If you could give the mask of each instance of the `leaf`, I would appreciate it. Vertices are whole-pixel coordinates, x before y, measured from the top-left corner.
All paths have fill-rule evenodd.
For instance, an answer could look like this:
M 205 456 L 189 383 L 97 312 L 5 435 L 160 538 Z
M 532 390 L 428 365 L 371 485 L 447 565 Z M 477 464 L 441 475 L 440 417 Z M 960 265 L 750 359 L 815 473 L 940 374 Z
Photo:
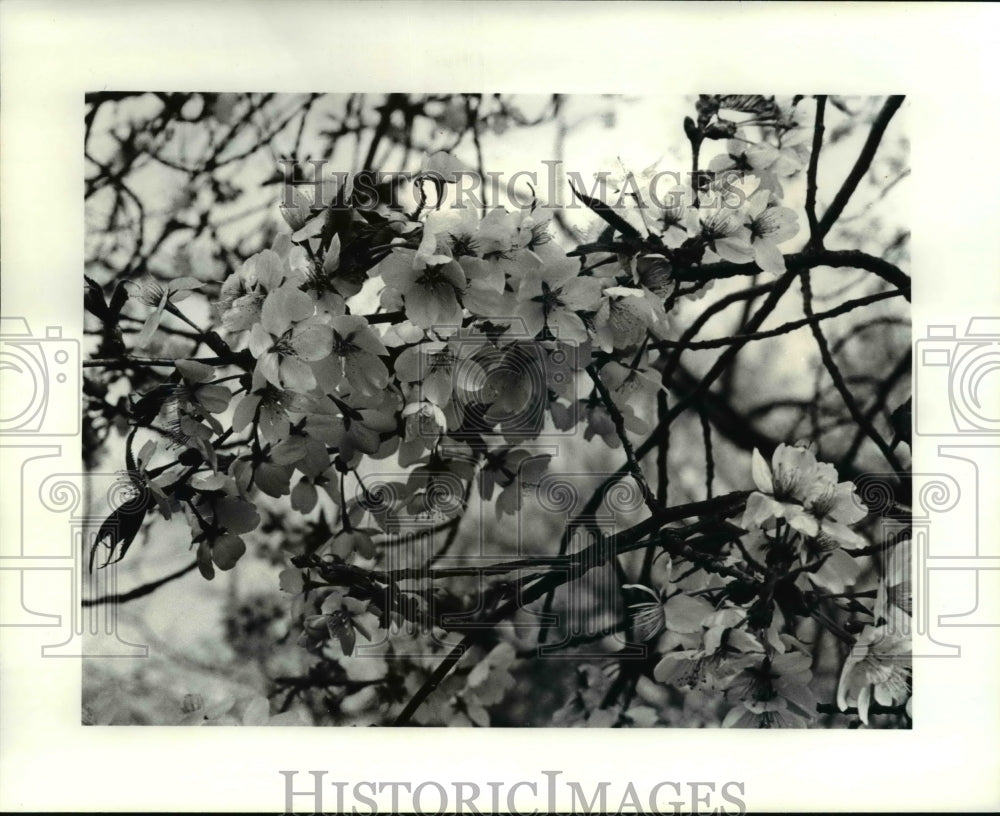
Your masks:
M 97 547 L 103 543 L 108 550 L 108 555 L 101 567 L 121 561 L 134 541 L 141 527 L 146 514 L 154 504 L 151 494 L 142 482 L 138 482 L 138 495 L 117 508 L 102 522 L 90 551 L 89 569 L 92 573 Z M 137 480 L 132 480 L 135 485 Z M 116 548 L 118 553 L 115 558 Z
M 231 534 L 225 534 L 214 540 L 212 547 L 212 560 L 219 569 L 227 571 L 233 568 L 246 551 L 246 546 L 241 537 Z
M 99 319 L 104 323 L 113 322 L 111 314 L 101 288 L 94 280 L 85 275 L 84 277 L 86 290 L 85 289 L 84 305 L 85 309 Z
M 342 188 L 338 190 L 326 212 L 320 237 L 320 243 L 323 250 L 326 255 L 334 254 L 339 259 L 341 252 L 341 246 L 349 242 L 353 227 L 353 219 L 351 209 L 345 205 Z M 332 245 L 335 238 L 337 242 L 337 246 Z
M 215 570 L 212 561 L 212 550 L 207 541 L 204 540 L 199 543 L 197 553 L 197 562 L 199 570 L 203 577 L 207 580 L 212 580 L 215 575 Z
M 231 533 L 239 534 L 248 533 L 256 529 L 260 522 L 260 517 L 255 506 L 237 497 L 225 496 L 218 500 L 215 506 L 216 518 L 219 524 Z
M 353 652 L 356 641 L 356 635 L 353 628 L 350 625 L 338 627 L 335 633 L 345 656 L 350 656 Z
M 122 309 L 127 302 L 129 296 L 128 291 L 123 282 L 119 282 L 112 295 L 109 307 L 110 316 L 112 320 L 117 321 Z
M 909 446 L 911 445 L 912 409 L 912 396 L 895 409 L 890 416 L 890 423 L 895 434 L 895 438 L 893 442 L 893 447 L 900 441 L 904 442 Z

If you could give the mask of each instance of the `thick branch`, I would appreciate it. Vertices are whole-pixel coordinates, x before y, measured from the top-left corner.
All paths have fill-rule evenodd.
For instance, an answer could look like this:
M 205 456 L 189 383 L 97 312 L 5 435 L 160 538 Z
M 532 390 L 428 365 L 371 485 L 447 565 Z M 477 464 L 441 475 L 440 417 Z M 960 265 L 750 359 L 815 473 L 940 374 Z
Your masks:
M 650 344 L 652 348 L 682 348 L 686 350 L 707 349 L 724 347 L 735 342 L 747 342 L 771 338 L 792 332 L 804 327 L 813 325 L 818 322 L 848 313 L 858 308 L 883 300 L 901 296 L 901 292 L 897 290 L 878 293 L 868 296 L 847 301 L 833 308 L 799 320 L 791 321 L 776 328 L 751 334 L 736 335 L 705 341 L 696 341 L 683 344 L 679 341 L 660 341 Z
M 910 300 L 911 281 L 909 276 L 893 264 L 885 260 L 857 250 L 807 250 L 802 252 L 785 255 L 786 268 L 790 271 L 800 271 L 821 266 L 840 268 L 847 267 L 861 269 L 875 274 L 901 291 L 906 299 Z M 693 280 L 716 279 L 742 275 L 753 275 L 760 272 L 759 266 L 752 262 L 742 263 L 721 262 L 683 270 L 675 270 L 675 276 L 681 280 Z

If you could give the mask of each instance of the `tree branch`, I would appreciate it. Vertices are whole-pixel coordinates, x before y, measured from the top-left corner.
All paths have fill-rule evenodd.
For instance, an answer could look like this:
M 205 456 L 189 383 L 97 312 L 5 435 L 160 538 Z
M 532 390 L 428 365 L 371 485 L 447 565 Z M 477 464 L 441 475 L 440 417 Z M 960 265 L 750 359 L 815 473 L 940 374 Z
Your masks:
M 83 599 L 81 603 L 82 607 L 91 607 L 106 604 L 121 604 L 149 595 L 164 585 L 184 576 L 197 568 L 196 561 L 164 577 L 138 587 L 126 593 L 106 596 L 90 599 Z
M 807 173 L 807 184 L 805 208 L 810 231 L 809 245 L 816 248 L 822 248 L 822 237 L 819 233 L 819 227 L 815 211 L 816 206 L 818 162 L 824 134 L 824 116 L 827 97 L 823 95 L 816 95 L 816 110 L 812 148 Z
M 618 407 L 614 402 L 608 389 L 601 379 L 598 370 L 591 364 L 586 370 L 595 385 L 596 389 L 614 424 L 617 435 L 622 444 L 626 457 L 628 469 L 637 484 L 642 495 L 644 502 L 651 512 L 655 514 L 661 510 L 663 506 L 657 501 L 635 456 L 632 444 L 628 437 L 624 424 L 624 418 Z
M 840 268 L 849 267 L 871 272 L 900 290 L 906 299 L 910 301 L 911 285 L 910 277 L 891 262 L 857 250 L 836 250 L 806 250 L 802 252 L 785 255 L 786 267 L 788 271 L 800 271 L 821 266 Z M 675 271 L 675 277 L 679 280 L 697 281 L 726 278 L 741 275 L 754 275 L 760 272 L 759 266 L 752 262 L 743 263 L 720 262 Z
M 820 221 L 814 238 L 816 243 L 820 243 L 840 216 L 870 165 L 893 116 L 906 97 L 902 95 L 895 95 L 888 98 L 876 119 L 854 166 Z
M 810 273 L 808 269 L 802 272 L 802 287 L 803 305 L 806 317 L 810 319 L 810 326 L 820 352 L 823 362 L 854 421 L 878 447 L 889 464 L 897 472 L 902 470 L 902 466 L 892 450 L 868 419 L 860 410 L 851 394 L 837 365 L 830 352 L 826 339 L 812 310 L 812 294 L 810 282 Z

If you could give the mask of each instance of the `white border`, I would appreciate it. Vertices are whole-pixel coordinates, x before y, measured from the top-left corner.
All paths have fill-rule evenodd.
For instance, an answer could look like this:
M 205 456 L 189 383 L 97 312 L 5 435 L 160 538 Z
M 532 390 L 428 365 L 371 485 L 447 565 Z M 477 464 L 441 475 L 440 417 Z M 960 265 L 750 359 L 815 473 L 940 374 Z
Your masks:
M 1000 313 L 995 146 L 1000 127 L 995 38 L 1000 10 L 987 5 L 775 4 L 513 4 L 251 2 L 8 2 L 0 4 L 3 313 L 30 316 L 33 326 L 60 324 L 70 336 L 81 332 L 82 167 L 83 93 L 103 89 L 328 91 L 393 90 L 680 93 L 701 90 L 796 92 L 908 93 L 913 140 L 914 336 L 928 323 L 965 323 L 972 314 Z M 79 663 L 39 658 L 37 632 L 5 629 L 1 631 L 3 681 L 0 708 L 0 806 L 4 810 L 280 810 L 283 806 L 282 769 L 324 769 L 342 780 L 539 780 L 541 770 L 559 769 L 582 783 L 606 779 L 647 789 L 658 781 L 744 780 L 750 810 L 993 810 L 1000 804 L 996 778 L 1000 706 L 996 628 L 961 631 L 962 659 L 924 661 L 917 667 L 916 726 L 913 732 L 523 731 L 242 730 L 228 729 L 83 729 L 79 723 Z M 983 544 L 996 543 L 985 517 Z

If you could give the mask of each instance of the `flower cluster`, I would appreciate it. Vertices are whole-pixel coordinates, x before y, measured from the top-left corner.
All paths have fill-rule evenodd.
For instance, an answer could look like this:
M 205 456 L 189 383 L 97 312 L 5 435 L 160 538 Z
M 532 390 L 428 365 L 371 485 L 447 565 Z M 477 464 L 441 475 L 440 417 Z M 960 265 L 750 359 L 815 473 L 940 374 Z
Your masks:
M 854 483 L 837 481 L 837 472 L 831 464 L 818 462 L 813 452 L 807 448 L 781 444 L 776 449 L 769 465 L 755 448 L 752 460 L 752 474 L 757 489 L 749 496 L 742 523 L 744 529 L 773 528 L 780 520 L 805 539 L 815 540 L 823 550 L 832 550 L 838 547 L 857 548 L 865 545 L 864 539 L 849 527 L 867 517 L 867 510 L 857 495 Z
M 422 169 L 438 190 L 436 210 L 423 194 L 414 212 L 360 200 L 345 187 L 325 209 L 298 188 L 279 210 L 291 232 L 282 232 L 222 281 L 214 312 L 222 331 L 196 335 L 218 356 L 177 360 L 169 377 L 130 403 L 133 426 L 165 437 L 173 459 L 150 468 L 160 449 L 149 440 L 132 463 L 133 431 L 126 444 L 132 483 L 165 516 L 181 513 L 190 525 L 198 570 L 207 579 L 234 567 L 247 551 L 247 535 L 265 526 L 273 498 L 314 519 L 315 539 L 284 547 L 296 566 L 282 572 L 281 587 L 294 597 L 297 642 L 317 660 L 346 664 L 364 643 L 390 648 L 403 623 L 428 623 L 436 635 L 452 636 L 434 604 L 483 619 L 517 594 L 497 583 L 473 598 L 450 594 L 434 583 L 414 588 L 409 571 L 384 564 L 401 520 L 428 534 L 456 531 L 471 501 L 492 506 L 498 520 L 519 515 L 543 482 L 553 455 L 539 450 L 538 437 L 575 432 L 621 451 L 654 520 L 658 503 L 641 472 L 646 451 L 628 438 L 670 425 L 662 416 L 679 390 L 683 312 L 719 278 L 748 271 L 784 275 L 789 242 L 800 234 L 798 214 L 783 203 L 783 182 L 805 167 L 801 139 L 763 136 L 759 142 L 719 116 L 722 100 L 703 96 L 687 134 L 695 146 L 710 138 L 726 145 L 702 174 L 658 201 L 631 194 L 611 203 L 576 194 L 601 221 L 586 243 L 567 253 L 537 202 L 523 208 L 444 207 L 444 188 L 457 177 L 458 160 L 443 152 L 426 157 Z M 835 700 L 841 712 L 855 705 L 862 724 L 880 707 L 901 708 L 909 698 L 908 641 L 898 633 L 911 608 L 908 580 L 899 569 L 887 571 L 876 592 L 850 593 L 867 564 L 866 511 L 854 488 L 807 446 L 779 444 L 768 460 L 754 449 L 749 470 L 755 487 L 738 508 L 689 526 L 665 526 L 636 544 L 651 549 L 638 584 L 623 584 L 612 670 L 583 666 L 573 696 L 552 718 L 557 725 L 651 725 L 666 721 L 664 696 L 691 692 L 704 702 L 704 719 L 730 727 L 803 727 L 818 713 L 811 651 L 818 624 L 852 647 L 841 672 Z M 489 726 L 490 711 L 515 685 L 516 650 L 506 640 L 488 651 L 476 648 L 428 695 L 418 721 Z M 175 304 L 204 284 L 192 277 L 134 286 L 133 297 L 151 309 L 136 339 L 148 345 L 167 314 L 182 318 Z M 211 708 L 190 699 L 183 722 L 276 724 L 260 701 Z M 654 547 L 691 567 L 654 582 Z M 650 650 L 636 675 L 614 656 L 627 645 Z M 461 105 L 441 112 L 440 124 L 464 132 L 470 110 Z M 739 97 L 728 104 L 759 105 L 763 122 L 782 115 L 768 104 Z M 376 481 L 370 462 L 387 461 L 400 478 Z M 711 419 L 702 415 L 707 459 L 711 457 Z M 657 487 L 666 492 L 666 439 Z M 713 461 L 706 491 L 712 500 Z

